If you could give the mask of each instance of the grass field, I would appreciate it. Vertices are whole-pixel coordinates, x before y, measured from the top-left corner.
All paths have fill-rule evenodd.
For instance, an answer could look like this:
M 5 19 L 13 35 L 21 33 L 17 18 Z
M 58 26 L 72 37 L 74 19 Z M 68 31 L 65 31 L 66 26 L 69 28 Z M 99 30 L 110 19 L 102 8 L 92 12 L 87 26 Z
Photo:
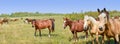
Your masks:
M 69 27 L 68 27 L 65 29 L 63 29 L 63 17 L 65 16 L 39 16 L 35 17 L 23 17 L 26 18 L 33 18 L 42 19 L 55 18 L 55 32 L 52 33 L 50 39 L 48 36 L 48 29 L 43 29 L 42 32 L 42 37 L 36 36 L 35 38 L 34 33 L 34 28 L 32 28 L 31 24 L 27 24 L 22 21 L 24 20 L 20 20 L 16 22 L 11 22 L 8 24 L 3 24 L 0 28 L 0 44 L 72 44 L 75 42 L 73 41 L 69 41 L 70 38 L 72 38 L 72 34 L 69 29 Z M 79 34 L 78 32 L 79 39 L 77 43 L 78 44 L 85 44 L 89 41 L 91 41 L 91 37 L 87 38 L 87 40 L 85 40 L 83 36 L 86 34 L 84 32 L 80 32 Z

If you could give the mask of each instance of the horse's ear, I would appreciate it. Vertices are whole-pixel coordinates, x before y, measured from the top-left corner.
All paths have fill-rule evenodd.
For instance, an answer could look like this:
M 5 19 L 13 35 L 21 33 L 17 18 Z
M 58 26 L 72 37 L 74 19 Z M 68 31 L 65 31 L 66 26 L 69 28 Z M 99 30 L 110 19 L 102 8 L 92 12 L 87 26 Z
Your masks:
M 65 17 L 62 18 L 65 19 Z
M 102 9 L 105 11 L 106 11 L 106 8 Z
M 100 13 L 100 9 L 98 7 L 97 11 Z

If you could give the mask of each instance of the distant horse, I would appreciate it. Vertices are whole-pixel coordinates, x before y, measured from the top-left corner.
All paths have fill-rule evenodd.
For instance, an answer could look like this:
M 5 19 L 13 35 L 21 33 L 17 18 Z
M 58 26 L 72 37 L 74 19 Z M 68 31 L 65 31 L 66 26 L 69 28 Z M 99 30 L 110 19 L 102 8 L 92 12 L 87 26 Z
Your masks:
M 51 32 L 54 32 L 54 25 L 55 27 L 54 21 L 56 20 L 52 19 L 49 19 L 45 20 L 36 20 L 32 21 L 32 27 L 35 27 L 35 31 L 34 35 L 36 36 L 36 31 L 39 30 L 39 34 L 41 37 L 41 30 L 47 28 L 48 28 L 49 32 L 49 35 L 48 36 L 50 37 Z
M 3 23 L 7 23 L 8 24 L 9 23 L 9 19 L 7 18 L 3 18 L 2 21 Z
M 67 18 L 63 18 L 64 22 L 63 26 L 64 24 L 64 30 L 68 25 L 70 29 L 70 31 L 71 31 L 73 35 L 73 40 L 74 38 L 76 42 L 78 38 L 77 36 L 77 32 L 80 32 L 85 31 L 86 33 L 86 38 L 88 35 L 88 31 L 83 29 L 84 20 L 83 22 L 83 20 L 73 21 Z
M 2 26 L 3 22 L 3 19 L 0 19 L 0 23 Z
M 14 19 L 10 19 L 10 21 L 15 21 L 13 22 L 20 20 L 16 18 L 12 18 Z
M 26 18 L 24 22 L 26 23 L 30 23 L 29 24 L 34 20 L 36 19 L 34 19 Z
M 88 15 L 84 16 L 84 30 L 88 30 L 89 29 L 92 39 L 92 43 L 94 43 L 94 41 L 93 37 L 94 39 L 93 35 L 96 35 L 96 43 L 99 44 L 98 35 L 102 35 L 104 31 L 101 31 L 98 29 L 99 21 L 98 21 L 94 18 L 90 16 L 86 16 Z
M 104 33 L 108 39 L 109 43 L 110 44 L 110 38 L 113 37 L 115 41 L 115 44 L 119 44 L 120 30 L 120 21 L 117 19 L 110 19 L 109 14 L 109 13 L 110 12 L 106 11 L 105 7 L 101 12 L 99 9 L 98 13 L 99 11 L 99 17 L 98 15 L 100 22 L 99 29 L 101 30 L 105 30 Z

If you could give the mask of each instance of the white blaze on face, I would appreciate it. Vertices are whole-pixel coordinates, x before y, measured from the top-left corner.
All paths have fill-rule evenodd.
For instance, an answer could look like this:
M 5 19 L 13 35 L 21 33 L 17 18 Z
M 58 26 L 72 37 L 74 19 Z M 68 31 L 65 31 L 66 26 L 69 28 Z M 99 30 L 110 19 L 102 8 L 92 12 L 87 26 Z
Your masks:
M 65 25 L 66 21 L 64 21 L 63 28 Z
M 104 19 L 105 16 L 106 18 L 106 14 L 104 13 L 102 13 L 98 16 L 101 20 Z M 101 19 L 101 18 L 102 18 L 103 19 Z
M 89 18 L 90 17 L 86 16 L 84 18 L 84 29 L 87 25 L 87 21 Z
M 28 23 L 27 19 L 26 21 L 25 19 L 25 23 Z

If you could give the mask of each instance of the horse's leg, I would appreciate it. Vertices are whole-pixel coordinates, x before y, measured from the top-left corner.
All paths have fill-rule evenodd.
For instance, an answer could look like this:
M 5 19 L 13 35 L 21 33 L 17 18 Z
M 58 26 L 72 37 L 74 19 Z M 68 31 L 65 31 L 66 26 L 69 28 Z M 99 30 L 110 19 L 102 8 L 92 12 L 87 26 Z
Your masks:
M 76 32 L 72 31 L 73 36 L 72 39 L 75 39 L 75 33 Z
M 34 37 L 35 36 L 36 36 L 37 29 L 35 29 Z
M 41 29 L 39 29 L 39 35 L 41 38 Z
M 92 32 L 91 34 L 92 40 L 92 44 L 94 44 L 94 38 Z
M 114 41 L 115 39 L 115 44 L 119 44 L 119 36 L 117 35 L 115 35 Z
M 103 33 L 102 38 L 102 44 L 104 44 L 104 43 L 105 39 L 104 41 L 105 37 Z
M 51 33 L 51 28 L 47 28 L 49 29 L 49 32 L 48 37 L 50 37 Z
M 86 33 L 85 39 L 85 41 L 87 37 L 88 39 L 88 31 L 84 32 Z
M 98 39 L 100 38 L 98 38 L 99 36 L 97 32 L 96 35 L 96 43 L 99 44 L 100 44 Z
M 108 41 L 107 43 L 110 44 L 110 37 L 107 37 Z
M 75 30 L 75 40 L 77 41 L 78 40 L 77 33 Z

